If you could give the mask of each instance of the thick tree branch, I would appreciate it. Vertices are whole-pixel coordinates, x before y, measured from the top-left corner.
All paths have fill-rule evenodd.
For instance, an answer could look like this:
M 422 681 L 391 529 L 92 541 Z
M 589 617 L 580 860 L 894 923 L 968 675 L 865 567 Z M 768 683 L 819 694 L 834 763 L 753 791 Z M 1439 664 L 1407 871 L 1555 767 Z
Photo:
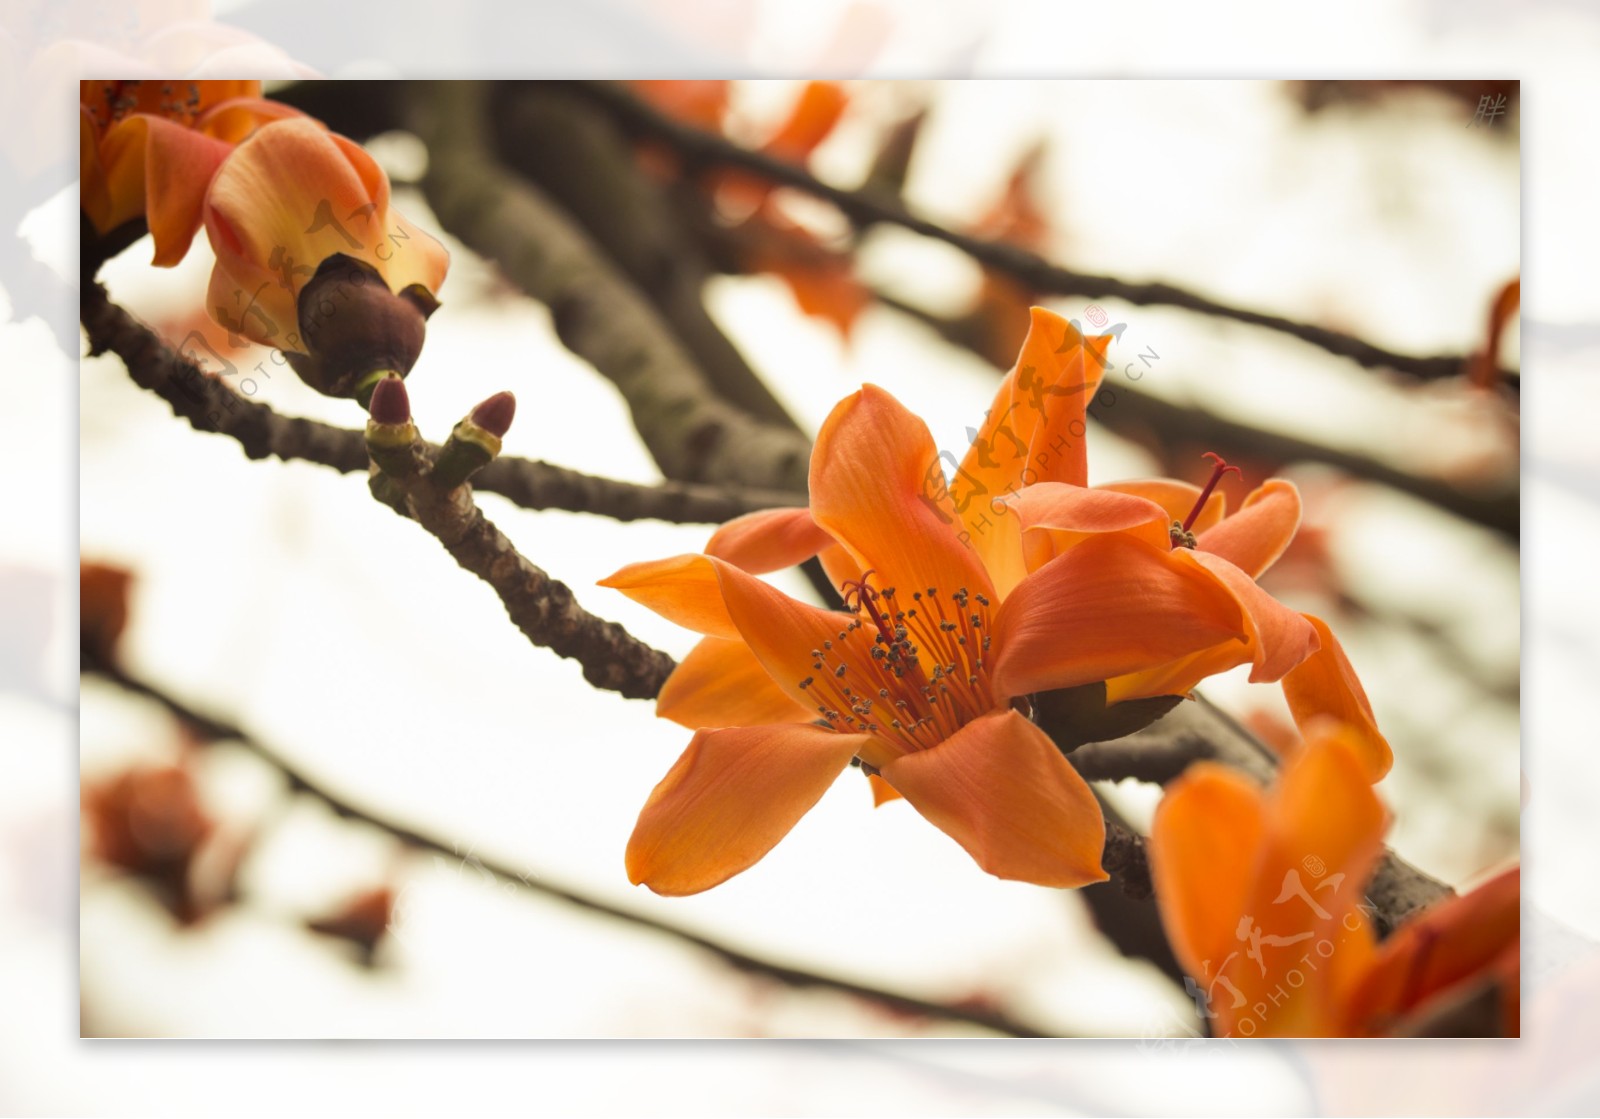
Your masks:
M 248 457 L 306 461 L 348 473 L 367 471 L 367 456 L 362 432 L 277 413 L 269 405 L 243 397 L 178 353 L 158 335 L 110 300 L 102 284 L 92 281 L 82 290 L 82 319 L 93 354 L 111 352 L 121 357 L 135 383 L 161 397 L 197 430 L 229 436 L 239 442 Z M 519 506 L 534 510 L 555 509 L 592 513 L 623 521 L 651 519 L 680 523 L 717 523 L 760 509 L 805 504 L 803 493 L 679 482 L 648 486 L 606 479 L 535 460 L 499 457 L 474 478 L 477 490 L 500 494 Z
M 830 202 L 856 225 L 892 224 L 954 246 L 982 264 L 1009 275 L 1030 290 L 1046 294 L 1118 299 L 1137 305 L 1165 305 L 1276 331 L 1296 338 L 1368 368 L 1391 369 L 1425 381 L 1452 378 L 1461 374 L 1469 355 L 1413 356 L 1387 350 L 1349 334 L 1271 314 L 1226 305 L 1167 283 L 1133 283 L 1115 277 L 1080 272 L 1058 267 L 1017 246 L 963 234 L 912 214 L 895 197 L 877 190 L 839 188 L 821 181 L 803 167 L 741 147 L 720 136 L 665 117 L 614 82 L 574 82 L 569 85 L 607 107 L 626 128 L 666 143 L 692 164 L 738 166 Z M 1503 371 L 1500 376 L 1510 385 L 1518 384 L 1517 371 Z
M 598 916 L 616 920 L 694 947 L 738 971 L 770 980 L 794 989 L 828 991 L 847 995 L 898 1013 L 969 1024 L 1006 1036 L 1029 1037 L 1056 1036 L 1043 1028 L 998 1012 L 929 1000 L 774 961 L 668 922 L 556 883 L 548 875 L 517 871 L 508 864 L 473 854 L 474 864 L 507 884 Z M 462 858 L 459 847 L 391 819 L 329 789 L 239 727 L 196 711 L 185 703 L 84 650 L 81 670 L 108 679 L 129 691 L 155 701 L 204 738 L 237 743 L 283 775 L 291 791 L 316 798 L 343 819 L 355 821 L 384 832 L 406 846 L 456 860 Z
M 429 169 L 422 186 L 441 225 L 477 252 L 498 263 L 512 281 L 551 310 L 557 334 L 567 346 L 615 384 L 629 404 L 636 429 L 665 474 L 682 480 L 737 483 L 802 492 L 807 482 L 811 441 L 787 426 L 759 422 L 720 397 L 690 359 L 659 314 L 560 209 L 523 178 L 508 171 L 494 157 L 486 123 L 487 91 L 477 83 L 423 83 L 409 87 L 411 124 L 430 149 Z

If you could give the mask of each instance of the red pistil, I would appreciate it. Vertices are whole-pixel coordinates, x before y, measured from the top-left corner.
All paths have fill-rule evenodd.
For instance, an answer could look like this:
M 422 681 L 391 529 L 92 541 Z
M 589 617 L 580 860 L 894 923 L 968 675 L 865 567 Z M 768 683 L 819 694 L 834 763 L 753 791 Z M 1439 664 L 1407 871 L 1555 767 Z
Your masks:
M 1213 461 L 1215 465 L 1211 477 L 1205 485 L 1193 507 L 1182 523 L 1182 530 L 1189 532 L 1212 493 L 1225 475 L 1230 472 L 1243 475 L 1239 467 L 1227 464 L 1223 458 L 1214 452 L 1206 452 L 1202 457 Z
M 862 574 L 861 579 L 845 581 L 841 586 L 845 607 L 853 611 L 865 609 L 871 618 L 875 627 L 885 640 L 892 644 L 895 640 L 895 635 L 887 620 L 877 607 L 879 592 L 872 588 L 867 581 L 876 569 L 870 569 Z

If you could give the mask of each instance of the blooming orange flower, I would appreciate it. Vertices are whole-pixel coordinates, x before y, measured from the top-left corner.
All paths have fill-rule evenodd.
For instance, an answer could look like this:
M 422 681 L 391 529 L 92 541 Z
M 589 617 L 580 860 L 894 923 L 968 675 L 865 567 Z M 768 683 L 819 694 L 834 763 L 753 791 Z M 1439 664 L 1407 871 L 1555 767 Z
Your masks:
M 1380 947 L 1367 918 L 1361 891 L 1377 863 L 1389 818 L 1370 786 L 1359 739 L 1344 728 L 1327 723 L 1287 762 L 1270 792 L 1217 763 L 1199 763 L 1170 786 L 1155 814 L 1149 845 L 1151 873 L 1164 925 L 1178 959 L 1194 982 L 1190 990 L 1218 1036 L 1368 1036 L 1404 1028 L 1486 978 L 1511 986 L 1506 1006 L 1515 1008 L 1518 881 L 1515 870 L 1467 896 L 1444 901 L 1409 921 Z
M 217 321 L 254 342 L 281 347 L 305 381 L 331 395 L 354 395 L 391 371 L 407 373 L 421 348 L 423 321 L 437 305 L 436 294 L 448 269 L 448 253 L 437 240 L 416 228 L 391 207 L 388 176 L 362 147 L 304 117 L 267 124 L 235 149 L 214 177 L 204 203 L 204 222 L 217 258 L 207 303 Z M 328 277 L 314 297 L 300 298 L 326 267 Z
M 1065 888 L 1102 880 L 1103 819 L 1091 791 L 1046 735 L 1013 707 L 1012 700 L 1033 691 L 1106 680 L 1248 635 L 1237 601 L 1199 567 L 1128 533 L 1106 533 L 1015 579 L 997 578 L 984 553 L 968 545 L 951 488 L 929 484 L 940 457 L 926 426 L 882 389 L 870 385 L 839 403 L 822 427 L 811 460 L 809 508 L 754 513 L 718 529 L 705 553 L 630 565 L 601 582 L 706 636 L 671 676 L 658 699 L 658 713 L 697 730 L 687 750 L 650 796 L 627 848 L 629 878 L 666 895 L 706 890 L 754 864 L 812 807 L 853 758 L 963 846 L 985 870 L 998 876 Z M 846 598 L 846 612 L 800 604 L 756 577 L 817 555 Z M 1060 406 L 1013 418 L 1030 438 L 1068 455 L 1066 431 L 1081 431 L 1084 396 L 1069 392 Z M 1031 371 L 1051 385 L 1082 382 L 1083 345 L 1066 345 L 1065 322 L 1040 311 L 1040 333 L 1054 332 L 1045 364 Z
M 1322 619 L 1293 611 L 1262 590 L 1255 581 L 1283 554 L 1301 523 L 1301 499 L 1292 482 L 1272 478 L 1251 493 L 1231 516 L 1218 483 L 1233 469 L 1219 459 L 1205 488 L 1165 478 L 1088 486 L 1081 423 L 1072 430 L 1080 438 L 1054 455 L 1041 452 L 1009 427 L 1009 416 L 1041 397 L 1041 370 L 1048 371 L 1061 319 L 1035 308 L 1033 325 L 1018 361 L 955 478 L 968 489 L 962 507 L 964 528 L 1003 581 L 1015 580 L 1105 533 L 1123 533 L 1160 548 L 1235 599 L 1246 623 L 1246 640 L 1221 640 L 1211 646 L 1107 681 L 1107 702 L 1187 693 L 1207 676 L 1250 663 L 1252 682 L 1281 682 L 1298 725 L 1305 731 L 1316 714 L 1334 715 L 1356 732 L 1371 781 L 1379 780 L 1389 769 L 1393 753 L 1378 728 L 1366 695 L 1344 651 Z M 1082 397 L 1096 392 L 1104 358 L 1068 325 L 1062 345 L 1090 353 Z M 1004 479 L 1022 463 L 1021 485 Z M 1020 522 L 1021 533 L 999 522 L 1010 516 Z
M 181 261 L 201 223 L 201 204 L 213 176 L 232 147 L 259 124 L 300 114 L 287 106 L 261 99 L 259 81 L 84 81 L 80 83 L 80 194 L 82 210 L 101 235 L 143 215 L 155 242 L 154 264 L 169 267 Z

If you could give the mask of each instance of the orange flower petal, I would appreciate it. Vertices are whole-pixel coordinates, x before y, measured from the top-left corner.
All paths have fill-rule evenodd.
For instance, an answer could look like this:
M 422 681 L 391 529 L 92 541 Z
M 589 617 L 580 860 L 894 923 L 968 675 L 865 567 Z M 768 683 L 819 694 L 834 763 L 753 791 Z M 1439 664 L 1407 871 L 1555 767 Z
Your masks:
M 707 890 L 753 865 L 778 843 L 817 802 L 854 755 L 863 736 L 844 735 L 806 724 L 699 730 L 679 760 L 651 793 L 627 846 L 626 865 L 630 880 L 663 895 L 680 896 Z
M 1397 1019 L 1416 1011 L 1430 999 L 1460 984 L 1495 972 L 1502 957 L 1520 951 L 1520 867 L 1513 867 L 1468 894 L 1443 899 L 1406 922 L 1382 945 L 1373 964 L 1354 989 L 1346 1007 L 1348 1030 L 1352 1035 L 1369 1036 L 1385 1032 Z M 1507 1025 L 1508 1034 L 1515 1037 L 1518 1030 L 1513 1016 Z M 1515 999 L 1508 1008 L 1515 1012 Z
M 1154 814 L 1148 848 L 1150 868 L 1163 923 L 1174 952 L 1186 972 L 1200 981 L 1214 978 L 1228 953 L 1237 948 L 1236 928 L 1253 885 L 1256 862 L 1265 833 L 1265 797 L 1263 791 L 1245 776 L 1216 763 L 1197 763 L 1168 787 Z
M 1169 522 L 1186 520 L 1201 492 L 1200 486 L 1172 479 L 1145 479 L 1104 484 L 1096 488 L 1141 497 L 1153 502 L 1165 510 Z M 1226 496 L 1220 488 L 1211 494 L 1191 527 L 1191 531 L 1201 535 L 1223 520 L 1227 508 Z
M 880 807 L 884 804 L 903 799 L 900 793 L 879 775 L 869 773 L 868 778 L 870 788 L 874 798 L 874 807 Z
M 1333 718 L 1347 727 L 1357 742 L 1371 782 L 1381 780 L 1391 767 L 1393 757 L 1391 747 L 1379 730 L 1369 701 L 1354 669 L 1336 638 L 1322 619 L 1307 613 L 1304 618 L 1315 629 L 1320 641 L 1320 649 L 1284 676 L 1282 686 L 1292 714 L 1302 733 L 1308 733 L 1319 718 Z
M 1164 663 L 1226 641 L 1245 641 L 1245 621 L 1236 598 L 1205 570 L 1130 536 L 1110 534 L 1089 539 L 1030 575 L 1003 604 L 994 623 L 994 684 L 1002 695 L 1011 696 L 1103 680 Z
M 656 714 L 691 729 L 783 723 L 805 723 L 815 716 L 811 709 L 802 707 L 774 683 L 761 663 L 743 642 L 707 636 L 682 660 L 664 684 L 657 699 Z
M 753 574 L 762 574 L 783 569 L 803 562 L 836 543 L 813 520 L 809 509 L 801 507 L 764 510 L 744 515 L 727 522 L 715 531 L 705 547 L 706 554 L 723 560 Z
M 1301 522 L 1302 510 L 1300 495 L 1294 484 L 1282 479 L 1271 479 L 1250 494 L 1239 510 L 1215 526 L 1197 535 L 1197 548 L 1228 560 L 1253 578 L 1259 578 L 1282 554 L 1292 540 Z
M 1063 317 L 1036 306 L 1030 310 L 1030 327 L 1013 368 L 1001 382 L 982 427 L 978 429 L 951 485 L 964 531 L 983 557 L 1003 595 L 1020 581 L 1024 573 L 1018 538 L 996 522 L 1006 515 L 1004 506 L 995 504 L 1027 485 L 1048 480 L 1086 486 L 1085 422 L 1087 406 L 1099 386 L 1111 335 L 1085 337 Z
M 1184 695 L 1208 677 L 1246 663 L 1252 663 L 1251 682 L 1275 682 L 1317 650 L 1317 633 L 1304 617 L 1278 602 L 1244 573 L 1222 558 L 1196 550 L 1175 549 L 1172 554 L 1180 562 L 1187 562 L 1204 569 L 1238 602 L 1244 622 L 1245 643 L 1226 642 L 1177 659 L 1156 667 L 1107 681 L 1107 701 L 1116 702 L 1159 695 Z
M 229 145 L 171 120 L 151 115 L 135 115 L 118 122 L 108 131 L 101 145 L 101 155 L 106 164 L 114 225 L 145 213 L 155 245 L 153 264 L 169 268 L 182 260 L 201 224 L 202 205 L 211 179 L 231 149 Z
M 1046 536 L 1056 556 L 1095 534 L 1125 532 L 1156 547 L 1170 547 L 1170 518 L 1162 507 L 1142 497 L 1100 488 L 1086 488 L 1065 483 L 1043 482 L 1026 488 L 1010 502 L 1024 529 Z
M 979 556 L 958 539 L 950 496 L 943 492 L 938 451 L 925 424 L 880 387 L 869 385 L 838 404 L 823 424 L 813 451 L 810 469 L 811 512 L 817 524 L 847 549 L 862 568 L 876 571 L 875 586 L 904 588 L 905 592 L 932 587 L 947 595 L 962 587 L 976 595 L 993 589 Z
M 1100 863 L 1104 846 L 1104 819 L 1092 791 L 1044 733 L 1016 711 L 1007 709 L 977 718 L 934 747 L 894 759 L 882 768 L 882 776 L 921 814 L 961 844 L 984 870 L 999 877 L 1061 888 L 1075 888 L 1108 878 Z
M 709 636 L 738 640 L 740 635 L 725 606 L 714 563 L 705 556 L 692 554 L 628 565 L 597 584 L 615 589 L 666 618 L 684 627 Z

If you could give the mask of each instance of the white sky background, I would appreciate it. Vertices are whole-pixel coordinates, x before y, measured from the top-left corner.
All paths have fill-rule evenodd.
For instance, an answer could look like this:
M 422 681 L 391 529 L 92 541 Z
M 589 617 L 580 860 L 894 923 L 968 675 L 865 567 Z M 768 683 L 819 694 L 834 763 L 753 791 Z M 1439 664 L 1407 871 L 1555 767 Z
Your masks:
M 587 693 L 575 668 L 529 647 L 500 620 L 498 603 L 409 526 L 373 506 L 358 482 L 305 466 L 246 463 L 227 440 L 206 439 L 121 380 L 120 370 L 89 368 L 83 382 L 84 551 L 136 561 L 146 570 L 128 651 L 150 676 L 231 713 L 330 782 L 467 845 L 604 890 L 609 879 L 630 903 L 653 902 L 620 880 L 620 847 L 643 795 L 675 756 L 684 736 L 648 717 L 648 706 Z M 940 216 L 969 214 L 1009 166 L 1009 159 L 1042 126 L 1060 138 L 1051 171 L 1059 178 L 1064 238 L 1059 255 L 1071 265 L 1158 276 L 1312 318 L 1342 316 L 1374 340 L 1406 349 L 1458 348 L 1475 321 L 1442 310 L 1471 301 L 1518 260 L 1514 232 L 1497 245 L 1480 225 L 1463 239 L 1451 217 L 1390 229 L 1370 243 L 1312 233 L 1325 268 L 1311 269 L 1295 251 L 1296 232 L 1329 221 L 1330 205 L 1361 218 L 1357 171 L 1445 180 L 1468 218 L 1516 198 L 1517 177 L 1486 158 L 1495 146 L 1418 122 L 1387 145 L 1355 145 L 1340 121 L 1321 120 L 1291 136 L 1287 108 L 1258 93 L 1179 123 L 1130 90 L 1120 110 L 1151 138 L 1147 157 L 1103 126 L 1107 109 L 1026 98 L 1015 126 L 964 130 L 993 160 L 965 153 L 916 175 L 914 202 Z M 644 1033 L 673 1032 L 693 999 L 705 1025 L 689 1033 L 748 1029 L 774 1000 L 754 1001 L 712 965 L 527 900 L 498 898 L 464 872 L 425 869 L 408 899 L 401 966 L 379 980 L 357 975 L 316 945 L 265 925 L 226 921 L 207 936 L 174 942 L 135 898 L 95 886 L 85 901 L 85 990 L 98 966 L 109 1013 L 163 1032 L 296 1032 L 310 1015 L 324 1023 L 310 1032 Z M 1116 1029 L 1106 1010 L 1152 988 L 1070 948 L 1082 923 L 1058 898 L 983 878 L 951 844 L 909 813 L 870 812 L 862 791 L 844 783 L 755 871 L 701 899 L 661 904 L 719 934 L 871 972 L 885 983 L 1005 976 L 1020 960 L 1050 976 L 1042 1004 L 1067 1026 Z M 477 269 L 459 254 L 424 359 L 411 383 L 425 430 L 441 433 L 466 406 L 508 386 L 523 405 L 507 451 L 647 481 L 653 474 L 609 388 L 550 342 L 541 311 L 483 307 L 452 295 Z M 1593 642 L 1586 547 L 1596 525 L 1582 352 L 1540 352 L 1556 389 L 1527 393 L 1531 451 L 1545 468 L 1529 480 L 1531 742 L 1576 744 Z M 928 417 L 943 446 L 983 407 L 991 383 L 981 368 L 955 358 L 880 311 L 864 321 L 853 354 L 841 353 L 824 328 L 798 322 L 776 285 L 754 280 L 723 285 L 715 309 L 806 423 L 864 378 L 879 380 Z M 1314 352 L 1243 330 L 1133 309 L 1128 336 L 1173 353 L 1171 387 L 1380 446 L 1428 452 L 1385 396 L 1336 414 L 1320 394 L 1310 402 L 1272 390 L 1290 365 L 1308 379 L 1327 366 Z M 1524 128 L 1551 173 L 1528 177 L 1530 230 L 1593 182 L 1585 93 L 1575 64 L 1594 33 L 1575 8 L 1538 5 L 1536 19 L 1432 33 L 1463 61 L 1507 58 L 1490 50 L 1530 53 L 1536 30 L 1562 36 L 1536 56 L 1560 72 L 1526 88 L 1537 109 Z M 688 646 L 668 627 L 585 585 L 632 557 L 698 547 L 707 529 L 615 524 L 512 510 L 491 496 L 485 507 L 537 559 L 603 612 L 677 653 Z M 1530 901 L 1590 936 L 1600 932 L 1600 907 L 1591 875 L 1576 878 L 1555 868 L 1593 836 L 1583 789 L 1593 787 L 1593 759 L 1529 762 L 1529 843 L 1551 854 L 1529 866 Z M 383 847 L 310 811 L 286 823 L 253 879 L 285 906 L 316 905 L 385 864 Z M 40 755 L 8 756 L 0 893 L 24 914 L 52 912 L 63 899 L 25 855 L 69 822 L 57 765 Z M 1493 660 L 1507 644 L 1504 563 L 1470 549 L 1471 571 L 1442 570 L 1438 563 L 1383 568 L 1372 555 L 1350 557 L 1397 593 L 1450 602 L 1475 623 L 1460 627 Z M 1580 245 L 1592 240 L 1592 216 L 1565 205 L 1560 233 L 1530 248 L 1529 317 L 1554 324 L 1595 318 Z M 1048 1075 L 1085 1091 L 1024 1097 L 922 1076 L 901 1081 L 887 1055 L 876 1079 L 834 1070 L 834 1082 L 875 1084 L 923 1110 L 1058 1110 L 1094 1098 L 1058 1061 Z M 730 1100 L 791 1100 L 797 1111 L 831 1106 L 815 1088 L 814 1050 L 743 1063 L 733 1079 L 704 1087 L 704 1107 L 738 1109 Z M 79 1058 L 37 1048 L 39 1034 L 71 1033 L 69 1007 L 4 1027 L 15 1098 L 41 1100 Z M 1394 841 L 1410 857 L 1455 878 L 1449 817 L 1415 823 L 1425 790 L 1408 787 L 1405 755 L 1384 789 L 1400 810 Z M 56 942 L 41 923 L 5 928 L 4 987 L 31 1006 L 64 970 Z M 71 404 L 50 391 L 49 376 L 71 377 L 71 364 L 11 381 L 7 446 L 71 424 Z M 115 1065 L 113 1096 L 79 1084 L 76 1098 L 198 1104 L 249 1066 L 216 1062 L 175 1097 L 169 1084 Z M 31 568 L 49 562 L 67 529 L 59 505 L 40 499 L 21 510 L 2 554 Z M 1403 654 L 1347 640 L 1386 720 L 1418 702 Z M 86 696 L 85 746 L 96 734 L 107 756 L 149 748 L 155 722 L 103 695 L 100 719 Z M 1050 40 L 1013 7 L 991 12 L 995 27 L 975 65 L 1020 66 Z M 1487 722 L 1444 697 L 1418 721 L 1430 731 L 1452 715 L 1476 749 L 1502 759 L 1516 725 Z M 862 1015 L 842 1014 L 831 1000 L 801 1000 L 767 1027 L 794 1032 L 874 1029 Z M 58 733 L 69 726 L 59 709 L 6 695 L 0 713 L 10 739 Z M 37 320 L 0 331 L 7 365 L 42 366 L 53 348 Z M 1478 820 L 1515 804 L 1514 770 L 1471 772 Z M 211 775 L 220 794 L 251 807 L 260 793 L 252 763 L 219 757 Z M 283 380 L 267 399 L 283 410 L 354 422 L 344 409 Z M 494 964 L 534 943 L 562 945 L 564 965 L 525 978 Z M 1197 1069 L 1187 1066 L 1163 1080 L 1146 1062 L 1135 1082 L 1148 1095 L 1118 1105 L 1159 1108 Z M 551 1087 L 585 1110 L 626 1109 L 630 1089 L 613 1077 L 585 1092 Z M 1424 38 L 1432 16 L 1425 5 L 1403 34 L 1358 33 L 1380 58 Z M 925 252 L 903 267 L 871 262 L 915 295 L 943 267 Z M 156 297 L 149 270 L 119 262 L 110 277 L 132 301 Z M 1237 205 L 1256 224 L 1240 232 L 1204 218 L 1203 198 Z M 1093 444 L 1100 478 L 1139 472 L 1138 460 Z M 307 650 L 305 627 L 361 633 L 360 653 L 329 642 Z M 1270 1074 L 1260 1085 L 1278 1106 L 1303 1106 L 1294 1079 Z M 381 681 L 405 697 L 404 712 L 369 711 L 361 702 Z M 493 1100 L 490 1074 L 461 1071 L 468 1099 Z M 324 1098 L 356 1101 L 330 1078 L 365 1064 L 325 1065 Z M 1462 548 L 1415 541 L 1407 551 L 1462 563 Z M 49 690 L 70 695 L 66 657 L 52 657 Z M 559 403 L 541 409 L 532 375 L 560 385 Z M 470 668 L 450 667 L 464 634 L 480 645 Z M 579 958 L 604 953 L 610 974 L 580 975 Z M 1216 378 L 1197 380 L 1196 366 L 1230 370 L 1226 399 Z M 117 932 L 96 950 L 88 933 L 97 917 Z M 947 105 L 950 132 L 980 104 Z M 400 656 L 393 637 L 428 632 Z M 818 920 L 826 897 L 844 928 Z M 671 1081 L 673 1073 L 645 1054 L 642 1066 Z M 1169 204 L 1174 183 L 1193 209 Z M 1430 254 L 1449 253 L 1449 267 L 1431 267 Z
M 698 898 L 661 900 L 626 884 L 621 853 L 638 808 L 689 736 L 642 705 L 586 688 L 576 666 L 526 644 L 487 588 L 455 567 L 436 542 L 368 499 L 364 480 L 301 464 L 249 463 L 231 441 L 192 434 L 108 358 L 84 363 L 81 525 L 83 554 L 131 566 L 140 578 L 125 652 L 135 671 L 245 725 L 331 786 L 455 844 L 678 920 L 778 958 L 933 997 L 987 993 L 1061 1031 L 1139 1036 L 1171 1029 L 1170 993 L 1146 967 L 1124 964 L 1093 935 L 1072 897 L 984 876 L 954 844 L 900 803 L 875 812 L 857 774 L 847 776 L 759 867 Z M 823 172 L 849 180 L 893 100 L 919 92 L 937 106 L 909 191 L 915 207 L 958 224 L 983 213 L 1027 144 L 1049 137 L 1048 200 L 1061 233 L 1057 256 L 1087 269 L 1150 275 L 1311 318 L 1359 323 L 1376 341 L 1419 352 L 1472 346 L 1480 303 L 1518 267 L 1516 142 L 1465 130 L 1460 105 L 1429 101 L 1355 121 L 1337 112 L 1310 121 L 1276 84 L 968 83 L 909 90 L 862 86 L 856 116 L 818 159 Z M 826 999 L 785 1000 L 688 952 L 560 907 L 481 885 L 475 869 L 422 857 L 408 884 L 384 973 L 358 975 L 325 943 L 243 913 L 176 937 L 137 890 L 89 885 L 82 899 L 84 997 L 102 1032 L 240 1036 L 693 1036 L 904 1033 L 905 1024 Z M 554 341 L 543 309 L 502 289 L 480 261 L 456 247 L 424 358 L 409 380 L 419 425 L 436 439 L 476 400 L 510 387 L 522 405 L 505 450 L 631 481 L 658 479 L 613 387 Z M 1482 441 L 1442 447 L 1440 411 L 1471 406 L 1393 390 L 1299 345 L 1170 313 L 1112 307 L 1129 325 L 1118 367 L 1149 346 L 1163 356 L 1141 384 L 1330 440 L 1442 456 L 1482 453 Z M 1348 637 L 1394 730 L 1402 766 L 1385 789 L 1397 801 L 1401 851 L 1454 881 L 1514 852 L 1516 711 L 1467 709 L 1412 648 L 1362 644 L 1359 630 Z M 881 383 L 928 419 L 941 445 L 959 448 L 993 393 L 994 373 L 885 310 L 869 313 L 852 348 L 798 315 L 785 289 L 764 279 L 719 282 L 713 310 L 808 430 L 864 379 Z M 586 605 L 679 656 L 694 637 L 593 583 L 625 561 L 699 549 L 710 529 L 517 510 L 490 494 L 483 505 L 529 556 L 575 588 Z M 1385 525 L 1381 567 L 1352 539 L 1357 576 L 1404 595 L 1406 579 L 1455 611 L 1481 610 L 1507 658 L 1515 660 L 1515 556 L 1499 542 L 1390 515 L 1377 502 L 1367 516 Z M 265 910 L 313 913 L 385 871 L 393 848 L 306 805 L 272 828 L 244 882 Z M 870 247 L 867 271 L 927 302 L 960 306 L 978 273 L 955 253 L 889 233 Z M 85 694 L 84 775 L 164 744 L 160 720 L 101 688 Z M 114 295 L 152 321 L 194 304 L 209 268 L 199 247 L 176 275 L 156 275 L 137 248 L 104 273 Z M 273 791 L 254 763 L 219 752 L 205 766 L 235 824 L 251 818 Z M 281 370 L 259 393 L 278 410 L 356 425 L 355 406 L 318 397 Z M 1143 453 L 1104 435 L 1090 441 L 1098 481 L 1153 473 Z M 783 110 L 793 86 L 751 87 L 741 106 L 756 121 Z M 1439 736 L 1408 751 L 1407 714 Z M 414 194 L 400 206 L 422 220 Z

